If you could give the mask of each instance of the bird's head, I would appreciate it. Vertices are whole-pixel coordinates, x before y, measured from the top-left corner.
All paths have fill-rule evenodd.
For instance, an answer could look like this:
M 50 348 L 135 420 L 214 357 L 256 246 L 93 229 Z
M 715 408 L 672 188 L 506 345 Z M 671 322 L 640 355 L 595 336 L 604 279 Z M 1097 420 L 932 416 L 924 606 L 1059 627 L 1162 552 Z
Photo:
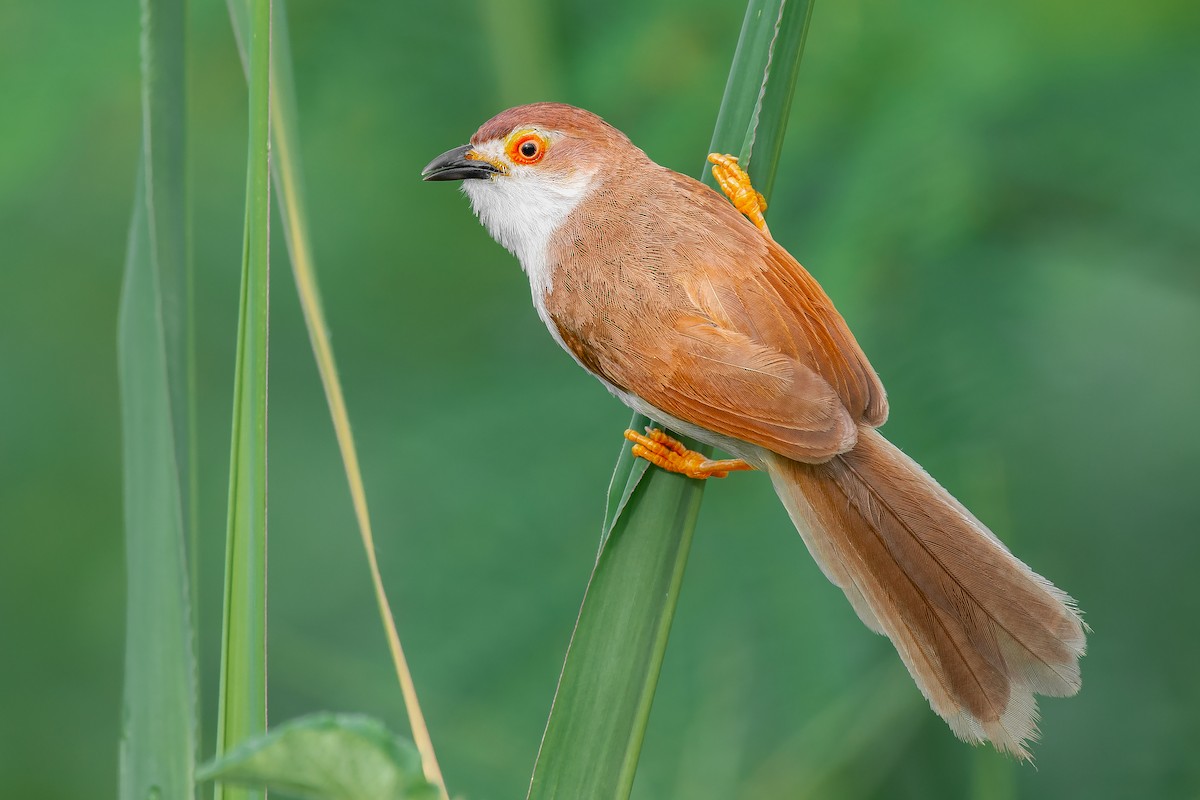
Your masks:
M 421 173 L 425 181 L 461 180 L 476 213 L 494 238 L 510 250 L 527 266 L 527 258 L 541 254 L 553 233 L 580 202 L 606 179 L 646 156 L 625 136 L 595 114 L 563 103 L 538 103 L 505 110 L 482 125 L 467 144 L 452 149 L 435 158 Z

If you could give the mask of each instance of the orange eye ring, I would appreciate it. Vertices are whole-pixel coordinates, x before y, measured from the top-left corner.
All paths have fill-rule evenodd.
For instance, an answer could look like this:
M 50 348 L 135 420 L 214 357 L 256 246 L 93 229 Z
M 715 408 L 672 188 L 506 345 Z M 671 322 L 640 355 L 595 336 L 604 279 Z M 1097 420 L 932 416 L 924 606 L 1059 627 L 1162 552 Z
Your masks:
M 536 164 L 543 158 L 548 148 L 548 142 L 544 137 L 535 132 L 526 132 L 512 138 L 509 142 L 506 149 L 509 157 L 515 164 L 526 165 Z

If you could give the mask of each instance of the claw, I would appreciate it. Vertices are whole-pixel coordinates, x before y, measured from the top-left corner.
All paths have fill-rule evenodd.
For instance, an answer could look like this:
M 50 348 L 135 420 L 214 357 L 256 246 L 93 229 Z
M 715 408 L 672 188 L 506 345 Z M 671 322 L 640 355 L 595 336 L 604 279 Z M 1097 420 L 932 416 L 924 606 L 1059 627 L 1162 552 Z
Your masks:
M 714 177 L 721 189 L 730 200 L 737 210 L 746 216 L 766 235 L 770 235 L 764 216 L 767 204 L 762 194 L 753 188 L 749 176 L 739 164 L 736 156 L 725 154 L 713 153 L 708 156 L 708 160 L 713 164 L 712 170 Z
M 724 478 L 732 471 L 756 469 L 742 459 L 730 459 L 714 460 L 706 458 L 703 454 L 687 449 L 682 443 L 656 428 L 648 428 L 644 435 L 632 430 L 625 430 L 624 437 L 635 444 L 632 449 L 633 455 L 647 460 L 665 470 L 685 475 L 695 479 Z

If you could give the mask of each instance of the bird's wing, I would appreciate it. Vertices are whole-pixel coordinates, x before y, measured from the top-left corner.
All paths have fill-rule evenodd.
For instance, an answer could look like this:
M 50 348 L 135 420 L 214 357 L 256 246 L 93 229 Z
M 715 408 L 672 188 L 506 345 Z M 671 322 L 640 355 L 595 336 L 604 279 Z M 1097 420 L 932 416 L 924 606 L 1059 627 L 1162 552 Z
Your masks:
M 682 314 L 657 330 L 652 345 L 632 361 L 621 357 L 608 363 L 616 368 L 613 382 L 628 388 L 657 408 L 673 416 L 727 436 L 748 441 L 797 460 L 822 461 L 854 446 L 858 429 L 831 385 L 821 376 L 791 356 L 761 344 L 741 332 L 722 325 L 707 314 Z
M 693 304 L 724 326 L 742 332 L 756 342 L 787 354 L 822 377 L 834 388 L 850 416 L 857 422 L 876 428 L 886 420 L 888 409 L 884 387 L 839 312 L 814 278 L 783 247 L 749 223 L 723 196 L 688 176 L 672 173 L 669 192 L 697 212 L 689 217 L 693 231 L 679 231 L 686 251 L 678 262 L 689 266 L 677 273 Z
M 876 427 L 885 423 L 888 413 L 886 394 L 879 378 L 842 317 L 818 283 L 786 250 L 771 239 L 769 243 L 769 266 L 754 275 L 758 279 L 747 283 L 755 289 L 750 302 L 744 304 L 748 318 L 759 324 L 764 312 L 777 314 L 780 307 L 784 308 L 795 356 L 828 380 L 837 392 L 852 417 L 861 424 Z M 778 298 L 779 305 L 771 306 L 771 297 Z M 786 340 L 778 344 L 789 353 Z
M 634 390 L 661 410 L 725 435 L 747 440 L 801 461 L 820 460 L 853 447 L 858 425 L 879 426 L 887 417 L 887 400 L 882 384 L 837 309 L 813 277 L 773 239 L 762 234 L 717 193 L 690 178 L 672 173 L 673 205 L 685 204 L 695 210 L 685 227 L 673 230 L 673 257 L 663 259 L 663 272 L 670 275 L 671 315 L 646 326 L 636 339 L 651 343 L 655 370 L 633 369 Z
M 653 181 L 640 183 L 644 191 L 610 192 L 587 199 L 557 233 L 550 259 L 559 266 L 544 305 L 561 341 L 584 366 L 613 385 L 638 396 L 667 414 L 727 436 L 748 441 L 794 459 L 819 462 L 854 446 L 858 424 L 877 425 L 887 416 L 883 387 L 839 314 L 814 279 L 781 247 L 741 216 L 722 196 L 695 180 L 661 168 Z

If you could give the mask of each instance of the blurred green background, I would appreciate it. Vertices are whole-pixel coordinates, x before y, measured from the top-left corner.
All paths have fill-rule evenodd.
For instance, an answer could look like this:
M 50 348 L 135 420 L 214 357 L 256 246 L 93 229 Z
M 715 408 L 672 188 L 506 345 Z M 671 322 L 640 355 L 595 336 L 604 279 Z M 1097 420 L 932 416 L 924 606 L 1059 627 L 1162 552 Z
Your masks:
M 999 532 L 1021 557 L 1076 597 L 1094 629 L 1078 698 L 1045 701 L 1036 770 L 960 744 L 928 709 L 886 641 L 869 633 L 814 565 L 762 476 L 736 476 L 709 487 L 634 793 L 636 798 L 1196 797 L 1200 789 L 1200 643 L 1197 639 L 1200 465 L 1200 7 L 1189 0 L 1140 4 L 1022 0 L 1005 4 L 817 2 L 770 218 L 775 235 L 827 286 L 890 390 L 892 418 L 884 430 Z M 562 99 L 600 112 L 661 163 L 695 175 L 703 160 L 743 12 L 741 3 L 687 0 L 289 3 L 308 191 L 319 270 L 381 546 L 382 565 L 450 789 L 471 800 L 523 796 L 575 614 L 595 553 L 607 482 L 629 414 L 557 349 L 530 308 L 528 287 L 514 260 L 489 239 L 452 186 L 421 184 L 419 168 L 503 107 L 539 99 Z M 138 11 L 134 1 L 0 5 L 0 606 L 0 785 L 5 796 L 48 799 L 110 796 L 115 790 L 123 615 L 120 446 L 115 371 L 115 317 L 138 147 Z M 402 731 L 406 725 L 375 612 L 339 461 L 281 242 L 276 240 L 271 368 L 270 717 L 277 722 L 314 709 L 366 710 Z M 245 88 L 223 3 L 191 7 L 189 144 L 199 335 L 204 746 L 211 747 L 245 152 Z M 529 446 L 542 435 L 561 449 Z

